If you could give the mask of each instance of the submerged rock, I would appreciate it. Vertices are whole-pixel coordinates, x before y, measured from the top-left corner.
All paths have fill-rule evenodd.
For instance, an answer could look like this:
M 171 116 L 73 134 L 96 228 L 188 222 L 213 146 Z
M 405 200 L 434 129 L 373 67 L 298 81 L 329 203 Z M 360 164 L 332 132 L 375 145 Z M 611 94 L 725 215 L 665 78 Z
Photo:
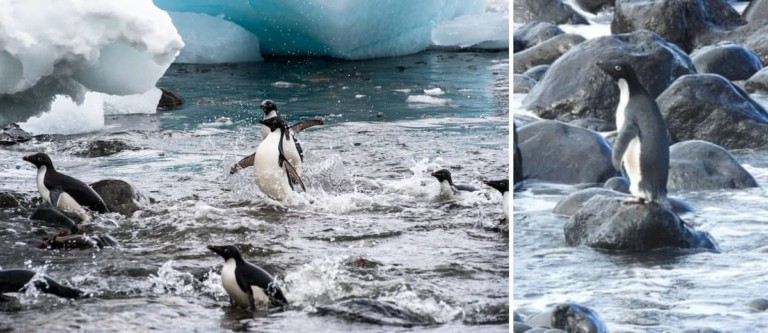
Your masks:
M 690 140 L 704 140 L 724 147 L 728 149 L 755 148 L 768 146 L 768 113 L 760 104 L 756 102 L 744 91 L 723 77 L 715 74 L 685 75 L 677 80 L 657 98 L 657 102 L 674 142 Z
M 607 141 L 599 134 L 583 128 L 570 125 L 555 121 L 545 120 L 523 126 L 517 132 L 520 154 L 525 166 L 523 170 L 524 178 L 534 178 L 553 182 L 569 184 L 590 183 L 601 183 L 618 174 L 611 164 L 611 149 Z
M 525 23 L 539 21 L 555 24 L 590 24 L 585 18 L 572 9 L 569 5 L 565 4 L 560 0 L 515 0 L 513 3 L 513 23 Z
M 688 56 L 677 47 L 665 41 L 655 34 L 646 31 L 601 37 L 586 41 L 576 46 L 556 61 L 523 101 L 523 106 L 543 118 L 560 120 L 566 122 L 581 118 L 595 118 L 605 120 L 615 129 L 615 114 L 619 99 L 619 90 L 616 82 L 595 65 L 597 61 L 617 58 L 627 61 L 639 75 L 639 79 L 653 97 L 658 96 L 677 78 L 685 74 L 695 73 L 695 69 Z
M 108 156 L 116 154 L 126 150 L 138 150 L 138 148 L 131 146 L 124 142 L 119 140 L 112 139 L 110 140 L 96 140 L 88 143 L 83 151 L 75 154 L 76 155 L 84 157 L 89 157 L 91 158 Z
M 758 55 L 751 50 L 741 45 L 728 43 L 714 46 L 707 46 L 697 50 L 690 56 L 698 73 L 709 73 L 718 74 L 732 81 L 748 79 L 762 68 L 763 64 Z
M 139 195 L 131 185 L 125 181 L 114 179 L 105 179 L 89 185 L 99 194 L 106 204 L 110 212 L 116 212 L 126 216 L 130 216 L 136 211 L 141 209 L 140 203 L 141 199 Z
M 435 320 L 429 316 L 423 315 L 401 307 L 392 303 L 371 299 L 356 298 L 347 300 L 331 305 L 326 305 L 316 306 L 317 314 L 322 315 L 332 315 L 347 320 L 381 325 L 402 326 L 431 325 L 435 324 Z
M 601 317 L 594 311 L 587 307 L 572 303 L 563 303 L 556 306 L 552 314 L 552 328 L 561 329 L 569 333 L 609 333 Z
M 566 243 L 571 246 L 585 245 L 596 249 L 634 252 L 668 248 L 693 249 L 700 250 L 719 251 L 717 244 L 709 233 L 695 230 L 680 220 L 675 213 L 657 204 L 624 204 L 622 199 L 609 196 L 597 195 L 590 199 L 569 219 L 564 228 Z
M 15 208 L 19 207 L 20 205 L 19 201 L 16 197 L 16 196 L 10 193 L 2 192 L 0 192 L 0 209 Z
M 14 144 L 26 142 L 32 139 L 33 136 L 20 128 L 18 124 L 13 123 L 5 126 L 4 128 L 0 129 L 0 145 L 14 145 Z
M 547 40 L 523 51 L 513 54 L 513 73 L 521 74 L 533 67 L 540 65 L 547 65 L 551 64 L 575 46 L 585 41 L 585 38 L 576 34 L 562 34 Z
M 179 107 L 183 105 L 184 101 L 182 97 L 175 93 L 168 90 L 164 88 L 159 88 L 162 92 L 161 98 L 158 103 L 157 110 L 160 111 L 165 111 L 174 109 Z
M 670 165 L 668 185 L 668 190 L 692 190 L 739 189 L 757 187 L 756 181 L 727 150 L 708 142 L 697 140 L 692 140 L 675 144 L 670 147 Z

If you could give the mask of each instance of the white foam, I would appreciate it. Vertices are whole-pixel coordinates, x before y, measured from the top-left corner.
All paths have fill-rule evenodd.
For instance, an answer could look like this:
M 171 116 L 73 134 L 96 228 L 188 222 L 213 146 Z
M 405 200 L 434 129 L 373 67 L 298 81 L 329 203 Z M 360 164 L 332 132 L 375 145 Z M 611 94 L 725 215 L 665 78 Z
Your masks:
M 161 90 L 157 88 L 154 88 L 142 94 L 128 95 L 124 96 L 104 94 L 100 94 L 104 101 L 104 115 L 127 114 L 152 114 L 156 113 L 157 106 L 162 94 Z
M 18 124 L 22 129 L 36 135 L 43 134 L 72 134 L 97 131 L 104 127 L 104 101 L 101 94 L 91 92 L 86 94 L 85 99 L 82 104 L 78 104 L 68 97 L 62 95 L 56 96 L 51 106 L 51 110 L 39 116 L 31 118 L 26 121 Z

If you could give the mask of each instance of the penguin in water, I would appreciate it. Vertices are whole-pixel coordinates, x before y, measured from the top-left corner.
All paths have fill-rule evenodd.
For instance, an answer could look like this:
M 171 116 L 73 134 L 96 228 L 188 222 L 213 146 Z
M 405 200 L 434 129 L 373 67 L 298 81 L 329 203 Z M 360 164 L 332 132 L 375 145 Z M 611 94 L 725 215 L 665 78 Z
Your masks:
M 0 271 L 0 296 L 4 293 L 11 293 L 24 292 L 29 286 L 30 281 L 32 281 L 37 273 L 33 271 L 24 269 L 6 269 Z M 76 299 L 84 296 L 84 292 L 80 290 L 62 285 L 51 278 L 43 275 L 40 279 L 34 280 L 33 284 L 35 288 L 42 292 L 70 299 Z
M 298 151 L 300 159 L 303 163 L 303 150 L 295 135 L 307 128 L 318 125 L 322 125 L 325 123 L 320 119 L 310 119 L 301 121 L 289 127 L 291 135 L 296 146 L 296 150 Z M 261 103 L 260 107 L 264 113 L 263 121 L 279 115 L 276 104 L 270 100 L 265 100 Z M 230 174 L 234 174 L 241 169 L 254 165 L 254 161 L 255 153 L 242 159 L 230 168 Z M 262 140 L 266 139 L 266 138 L 271 131 L 268 126 L 262 124 Z M 299 168 L 298 168 L 301 173 L 300 166 Z
M 669 167 L 669 148 L 670 138 L 663 118 L 655 101 L 642 85 L 630 64 L 622 60 L 598 61 L 597 66 L 616 81 L 620 89 L 619 103 L 616 113 L 616 121 L 618 133 L 614 143 L 612 158 L 613 165 L 618 171 L 623 167 L 630 182 L 629 190 L 632 196 L 623 202 L 628 203 L 644 203 L 655 202 L 668 208 L 669 202 L 667 198 L 667 186 Z
M 502 180 L 491 180 L 483 181 L 483 183 L 497 190 L 502 193 L 503 199 L 503 204 L 504 220 L 508 225 L 509 217 L 509 179 L 504 179 Z
M 451 174 L 448 169 L 441 169 L 432 173 L 431 176 L 436 178 L 440 184 L 440 191 L 436 199 L 442 201 L 454 200 L 456 195 L 461 191 L 469 192 L 473 192 L 479 190 L 473 186 L 465 185 L 457 185 L 453 183 Z
M 261 268 L 245 261 L 242 257 L 237 247 L 233 245 L 217 246 L 209 245 L 207 248 L 223 257 L 225 261 L 221 273 L 221 278 L 222 284 L 227 293 L 230 297 L 230 304 L 243 308 L 251 308 L 252 310 L 286 306 L 288 303 L 283 293 L 271 275 Z
M 95 211 L 99 213 L 108 213 L 109 211 L 103 199 L 90 187 L 81 181 L 56 171 L 50 158 L 46 153 L 37 153 L 35 154 L 23 157 L 24 160 L 35 165 L 38 169 L 36 180 L 38 190 L 44 202 L 48 203 L 69 217 L 77 219 L 83 222 L 91 221 L 91 217 L 87 210 Z
M 302 190 L 306 190 L 298 170 L 294 165 L 302 163 L 286 122 L 279 115 L 260 122 L 269 127 L 271 132 L 261 143 L 257 148 L 254 159 L 254 170 L 256 177 L 256 182 L 262 192 L 275 200 L 284 201 L 290 200 L 290 196 L 294 189 L 294 184 L 301 186 Z

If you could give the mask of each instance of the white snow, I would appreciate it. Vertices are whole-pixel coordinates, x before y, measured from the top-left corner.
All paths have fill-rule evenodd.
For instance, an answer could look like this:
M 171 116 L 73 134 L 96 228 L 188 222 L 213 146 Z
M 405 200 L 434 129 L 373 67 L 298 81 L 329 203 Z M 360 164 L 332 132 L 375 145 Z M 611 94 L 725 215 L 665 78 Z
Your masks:
M 448 105 L 451 101 L 450 99 L 438 98 L 426 95 L 410 95 L 406 100 L 407 103 L 416 103 L 436 105 Z
M 229 63 L 252 62 L 263 60 L 259 50 L 259 41 L 257 36 L 237 25 L 225 19 L 221 16 L 215 17 L 203 14 L 170 12 L 170 15 L 185 44 L 175 63 Z

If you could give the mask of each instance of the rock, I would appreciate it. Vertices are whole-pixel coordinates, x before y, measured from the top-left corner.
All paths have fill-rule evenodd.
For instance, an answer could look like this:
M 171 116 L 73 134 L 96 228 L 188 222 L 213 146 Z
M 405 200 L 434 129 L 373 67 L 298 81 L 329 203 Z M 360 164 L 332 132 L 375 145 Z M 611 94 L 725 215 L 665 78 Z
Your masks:
M 531 67 L 522 74 L 538 82 L 546 73 L 550 66 L 551 65 L 538 65 L 533 67 Z
M 37 207 L 29 219 L 34 220 L 41 221 L 53 224 L 57 227 L 63 227 L 73 233 L 76 233 L 80 230 L 76 222 L 61 212 L 57 209 L 49 205 L 42 205 Z
M 741 80 L 746 80 L 763 68 L 763 65 L 758 55 L 754 52 L 740 45 L 730 43 L 713 46 L 707 46 L 697 50 L 690 56 L 695 66 L 698 73 L 709 73 L 718 74 L 732 81 Z
M 526 324 L 521 322 L 520 322 L 517 321 L 513 322 L 513 332 L 516 333 L 523 333 L 528 331 L 532 329 L 532 327 Z
M 627 178 L 621 177 L 613 177 L 608 180 L 603 184 L 603 188 L 614 191 L 622 193 L 629 194 L 629 182 Z
M 436 323 L 434 319 L 428 316 L 417 313 L 394 304 L 373 299 L 354 298 L 330 305 L 320 305 L 316 307 L 317 314 L 322 315 L 333 315 L 347 320 L 382 325 L 403 326 L 408 327 L 416 325 L 432 325 Z
M 757 311 L 764 311 L 768 310 L 768 299 L 762 298 L 758 298 L 752 300 L 747 303 L 747 306 Z
M 689 58 L 675 46 L 666 42 L 654 33 L 643 31 L 634 33 L 593 38 L 576 46 L 556 61 L 523 101 L 523 107 L 534 112 L 540 117 L 548 119 L 556 119 L 567 122 L 581 118 L 597 118 L 606 121 L 615 129 L 615 116 L 619 95 L 617 83 L 595 65 L 597 61 L 618 58 L 628 61 L 638 74 L 640 81 L 652 96 L 658 96 L 678 77 L 685 74 L 695 73 L 695 69 Z
M 768 18 L 768 0 L 752 0 L 746 8 L 742 14 L 742 16 L 745 20 L 751 24 L 755 24 L 764 23 Z
M 754 101 L 742 90 L 723 77 L 715 74 L 685 75 L 677 80 L 662 94 L 656 100 L 674 142 L 689 140 L 703 140 L 722 146 L 727 149 L 754 148 L 761 147 L 768 145 L 768 114 L 761 105 Z
M 668 190 L 685 190 L 694 191 L 724 189 L 739 189 L 757 187 L 758 185 L 754 177 L 750 175 L 732 155 L 723 148 L 705 141 L 693 140 L 675 144 L 670 147 L 670 165 L 668 185 Z
M 158 103 L 157 110 L 160 111 L 165 111 L 174 109 L 182 106 L 184 102 L 182 97 L 173 92 L 170 91 L 164 88 L 159 88 L 162 92 L 161 98 Z
M 553 309 L 549 309 L 534 315 L 529 316 L 525 323 L 532 327 L 542 327 L 551 328 L 551 326 L 553 315 Z
M 525 43 L 519 39 L 516 35 L 513 35 L 513 53 L 516 53 L 521 51 L 525 49 L 526 47 Z
M 749 24 L 729 31 L 713 31 L 708 34 L 700 36 L 698 40 L 698 45 L 708 45 L 720 43 L 722 41 L 728 41 L 732 43 L 740 44 L 756 53 L 760 58 L 763 64 L 768 63 L 768 21 L 764 23 Z
M 593 310 L 584 306 L 572 303 L 563 303 L 556 306 L 553 312 L 551 328 L 561 329 L 567 332 L 580 333 L 609 333 L 601 317 Z
M 110 212 L 117 212 L 125 216 L 130 216 L 136 211 L 142 209 L 139 203 L 141 200 L 140 196 L 130 184 L 124 181 L 115 179 L 105 179 L 89 185 L 102 197 Z
M 616 0 L 575 0 L 576 4 L 585 11 L 595 14 L 602 10 L 602 9 L 610 7 L 614 7 Z
M 96 140 L 88 143 L 86 146 L 84 151 L 74 154 L 82 157 L 88 157 L 92 158 L 99 157 L 103 157 L 113 155 L 126 150 L 136 150 L 140 149 L 129 145 L 122 141 L 113 139 L 111 140 Z
M 629 195 L 628 190 L 626 193 L 604 188 L 587 188 L 570 194 L 558 203 L 553 210 L 553 213 L 570 217 L 574 215 L 592 198 L 598 196 L 616 198 L 620 198 L 622 201 L 630 196 Z M 685 202 L 672 198 L 668 198 L 674 212 L 678 214 L 681 214 L 693 211 L 693 208 Z M 610 179 L 624 179 L 620 177 L 614 177 Z
M 565 33 L 558 26 L 550 23 L 539 21 L 527 23 L 514 30 L 514 37 L 520 41 L 523 45 L 523 49 L 530 48 L 542 42 Z
M 580 43 L 584 42 L 585 38 L 579 35 L 573 34 L 562 34 L 547 40 L 523 51 L 513 54 L 513 73 L 520 74 L 535 66 L 542 65 L 547 65 L 552 63 L 572 48 Z
M 596 249 L 637 252 L 653 250 L 663 248 L 674 248 L 719 251 L 717 244 L 707 232 L 697 231 L 682 222 L 675 213 L 656 204 L 623 204 L 622 199 L 609 196 L 596 195 L 585 203 L 579 211 L 569 219 L 564 228 L 566 243 L 571 246 L 585 245 Z
M 611 23 L 611 30 L 612 34 L 631 32 L 641 30 L 648 30 L 656 33 L 664 39 L 677 45 L 687 52 L 689 52 L 702 45 L 697 39 L 714 31 L 720 31 L 734 29 L 746 23 L 737 12 L 726 0 L 659 0 L 655 1 L 635 0 L 617 0 L 613 19 Z
M 525 23 L 539 21 L 555 24 L 589 24 L 587 20 L 572 9 L 569 5 L 565 4 L 560 0 L 515 0 L 513 3 L 513 23 Z
M 617 174 L 611 163 L 611 149 L 608 143 L 601 135 L 589 130 L 555 121 L 545 120 L 526 125 L 517 131 L 521 157 L 525 167 L 523 173 L 525 178 L 533 178 L 552 182 L 569 184 L 592 183 L 601 183 Z
M 10 193 L 0 192 L 0 209 L 15 208 L 19 207 L 20 205 L 18 200 L 14 195 Z
M 0 145 L 13 145 L 17 143 L 22 143 L 31 140 L 33 136 L 20 128 L 18 124 L 10 123 L 0 130 Z
M 525 321 L 523 316 L 516 311 L 513 311 L 513 321 L 516 322 L 523 322 Z
M 567 123 L 572 125 L 581 127 L 597 132 L 605 132 L 613 130 L 615 128 L 615 124 L 609 123 L 602 119 L 594 118 L 582 118 L 578 119 L 575 119 Z
M 745 90 L 751 93 L 758 93 L 756 92 L 764 93 L 768 93 L 768 66 L 759 71 L 747 80 L 744 85 Z
M 524 75 L 518 74 L 513 74 L 513 93 L 528 93 L 532 87 L 536 85 L 536 81 Z

